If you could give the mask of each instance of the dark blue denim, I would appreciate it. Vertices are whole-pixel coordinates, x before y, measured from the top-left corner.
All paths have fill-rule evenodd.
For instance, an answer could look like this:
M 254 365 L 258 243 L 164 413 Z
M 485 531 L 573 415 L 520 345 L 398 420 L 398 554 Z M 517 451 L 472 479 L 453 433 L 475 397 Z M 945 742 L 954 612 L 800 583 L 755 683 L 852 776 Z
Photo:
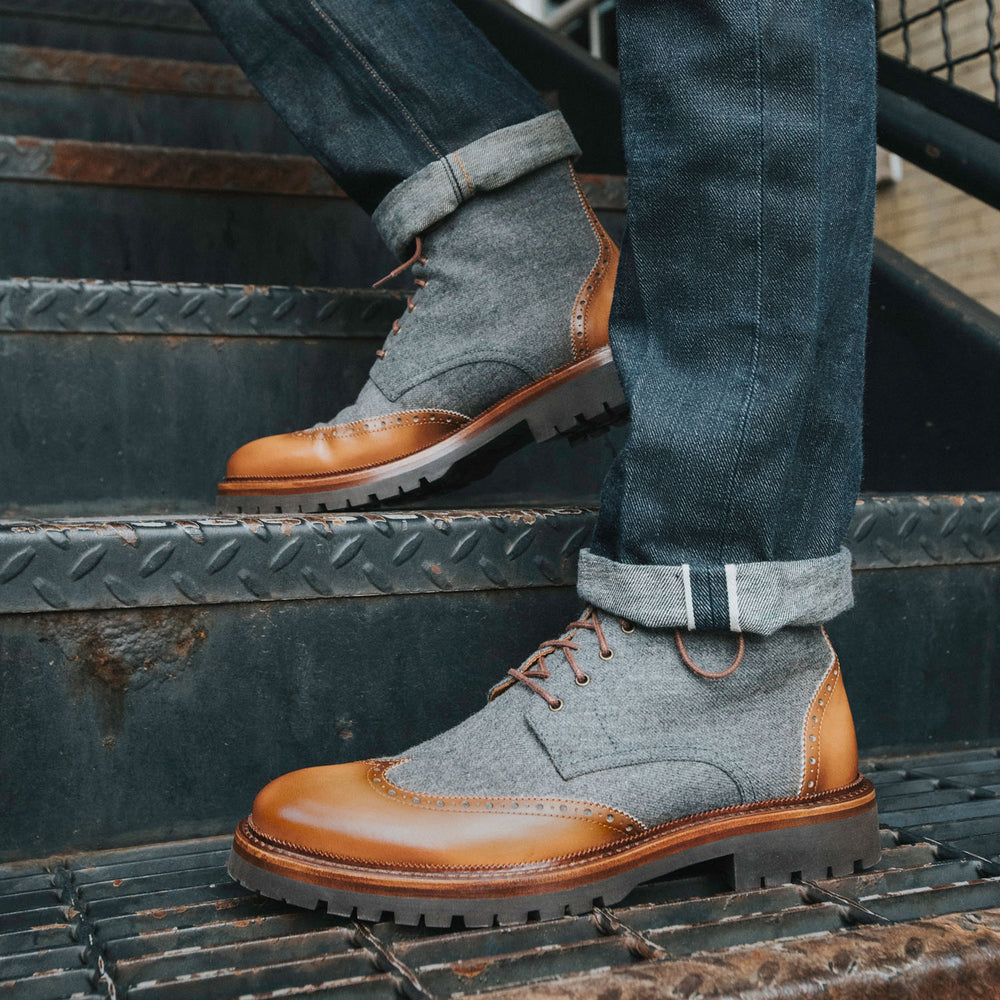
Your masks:
M 724 564 L 821 557 L 836 554 L 846 530 L 860 483 L 862 384 L 875 188 L 875 79 L 874 12 L 871 0 L 747 0 L 619 0 L 619 31 L 628 186 L 628 220 L 612 313 L 612 345 L 633 414 L 628 439 L 605 481 L 592 552 L 623 564 L 690 564 L 693 585 L 720 626 L 722 616 L 716 596 Z
M 629 204 L 612 317 L 611 343 L 632 411 L 631 430 L 605 481 L 593 543 L 580 560 L 580 593 L 595 604 L 653 627 L 671 624 L 764 632 L 826 619 L 850 604 L 849 559 L 839 550 L 859 486 L 864 341 L 874 206 L 875 102 L 874 8 L 870 0 L 619 0 L 618 16 Z M 402 182 L 435 161 L 455 173 L 447 154 L 507 127 L 537 119 L 546 109 L 525 81 L 447 0 L 194 0 L 263 93 L 346 190 L 371 212 L 393 188 L 395 201 L 409 197 Z
M 306 149 L 315 156 L 351 197 L 370 213 L 393 187 L 428 164 L 493 131 L 534 118 L 548 110 L 531 86 L 448 0 L 192 0 L 198 10 Z

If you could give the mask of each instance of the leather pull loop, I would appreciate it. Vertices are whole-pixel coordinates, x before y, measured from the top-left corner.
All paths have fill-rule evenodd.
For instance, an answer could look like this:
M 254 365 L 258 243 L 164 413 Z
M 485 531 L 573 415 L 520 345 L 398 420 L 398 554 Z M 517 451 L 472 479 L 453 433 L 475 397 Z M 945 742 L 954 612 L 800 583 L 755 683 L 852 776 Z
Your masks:
M 730 666 L 721 672 L 714 672 L 706 671 L 696 665 L 689 656 L 681 636 L 680 629 L 675 629 L 675 639 L 679 653 L 684 664 L 696 675 L 708 679 L 722 679 L 734 673 L 742 662 L 745 650 L 745 642 L 743 633 L 739 633 L 738 646 L 736 655 Z

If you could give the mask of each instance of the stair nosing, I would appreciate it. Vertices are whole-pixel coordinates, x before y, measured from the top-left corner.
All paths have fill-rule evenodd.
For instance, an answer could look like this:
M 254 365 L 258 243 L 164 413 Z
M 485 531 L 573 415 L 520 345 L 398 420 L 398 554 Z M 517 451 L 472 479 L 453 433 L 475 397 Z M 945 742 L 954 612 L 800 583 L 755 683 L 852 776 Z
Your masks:
M 575 556 L 590 538 L 595 518 L 594 508 L 569 503 L 535 510 L 513 508 L 452 511 L 387 509 L 373 512 L 305 515 L 215 516 L 0 520 L 0 614 L 216 604 L 569 586 L 575 583 Z M 949 496 L 865 495 L 857 503 L 848 538 L 856 572 L 1000 563 L 1000 493 Z
M 358 289 L 271 285 L 202 284 L 147 281 L 114 281 L 56 278 L 1 278 L 0 283 L 0 334 L 31 334 L 244 337 L 383 340 L 392 321 L 402 309 L 406 293 L 397 290 L 362 288 Z
M 0 80 L 41 85 L 63 85 L 92 89 L 103 88 L 146 93 L 170 94 L 231 100 L 247 100 L 263 104 L 263 99 L 239 67 L 233 64 L 98 52 L 89 50 L 2 43 L 0 47 Z
M 41 136 L 0 134 L 0 181 L 27 182 L 235 194 L 345 199 L 349 198 L 314 158 L 298 154 L 257 153 L 214 149 L 50 138 Z M 577 177 L 595 210 L 623 211 L 625 207 L 625 178 L 617 175 L 581 174 Z

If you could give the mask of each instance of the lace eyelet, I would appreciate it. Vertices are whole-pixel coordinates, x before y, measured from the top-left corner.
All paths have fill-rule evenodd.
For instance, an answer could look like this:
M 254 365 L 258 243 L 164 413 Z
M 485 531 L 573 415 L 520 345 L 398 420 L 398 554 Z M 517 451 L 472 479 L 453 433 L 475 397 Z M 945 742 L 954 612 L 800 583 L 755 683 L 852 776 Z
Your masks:
M 635 625 L 623 620 L 619 622 L 621 631 L 625 634 L 632 634 L 635 630 Z
M 563 706 L 563 701 L 560 699 L 558 699 L 555 704 L 549 704 L 549 710 L 553 712 L 557 712 L 561 710 Z
M 583 675 L 583 678 L 576 678 L 576 682 L 577 686 L 581 687 L 585 687 L 589 684 L 591 679 L 589 675 Z
M 615 654 L 613 650 L 609 649 L 607 656 L 603 652 L 599 652 L 599 656 L 601 660 L 608 661 L 613 659 Z

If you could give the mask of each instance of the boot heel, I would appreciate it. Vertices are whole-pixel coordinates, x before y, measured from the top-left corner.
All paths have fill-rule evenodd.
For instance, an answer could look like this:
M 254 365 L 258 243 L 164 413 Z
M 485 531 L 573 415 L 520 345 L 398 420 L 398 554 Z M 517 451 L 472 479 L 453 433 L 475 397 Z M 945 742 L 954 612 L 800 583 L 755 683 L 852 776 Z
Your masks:
M 526 408 L 525 418 L 535 442 L 546 441 L 561 435 L 574 436 L 612 423 L 622 418 L 628 410 L 614 364 L 609 361 L 552 390 Z
M 821 823 L 744 835 L 735 847 L 732 857 L 734 889 L 741 891 L 788 883 L 797 879 L 817 880 L 843 876 L 873 866 L 879 860 L 880 850 L 877 811 L 874 804 L 869 810 L 848 818 L 831 820 Z

